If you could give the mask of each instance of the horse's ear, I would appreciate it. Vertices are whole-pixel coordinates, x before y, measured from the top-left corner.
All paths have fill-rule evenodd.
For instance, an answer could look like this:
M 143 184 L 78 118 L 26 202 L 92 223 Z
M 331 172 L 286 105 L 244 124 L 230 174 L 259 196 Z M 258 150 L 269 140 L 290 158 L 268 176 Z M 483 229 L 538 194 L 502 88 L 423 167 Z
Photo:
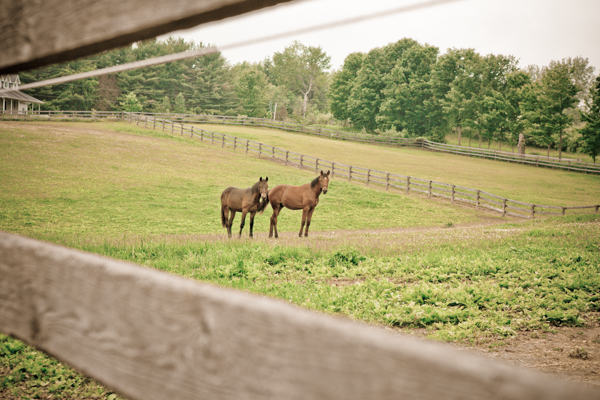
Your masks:
M 268 177 L 267 178 L 266 176 L 265 181 L 268 182 Z
M 320 175 L 324 175 L 324 173 L 321 169 L 320 174 Z
M 262 181 L 262 177 L 260 177 L 259 181 Z
M 329 169 L 326 175 L 329 176 L 330 175 L 330 171 Z

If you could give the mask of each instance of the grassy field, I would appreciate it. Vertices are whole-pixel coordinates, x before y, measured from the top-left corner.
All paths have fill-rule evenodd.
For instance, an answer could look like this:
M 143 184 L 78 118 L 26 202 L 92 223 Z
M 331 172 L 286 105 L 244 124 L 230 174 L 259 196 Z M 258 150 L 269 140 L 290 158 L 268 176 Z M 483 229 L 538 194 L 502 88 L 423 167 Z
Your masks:
M 0 229 L 167 271 L 187 278 L 270 296 L 320 312 L 334 314 L 407 332 L 418 330 L 433 339 L 496 348 L 521 331 L 551 332 L 562 326 L 585 327 L 600 323 L 600 222 L 595 214 L 523 222 L 412 195 L 399 194 L 334 180 L 315 212 L 309 238 L 297 239 L 301 213 L 284 210 L 280 216 L 281 239 L 267 239 L 269 209 L 256 219 L 254 240 L 247 239 L 247 225 L 243 240 L 227 240 L 219 218 L 219 193 L 229 185 L 248 187 L 261 176 L 269 176 L 269 183 L 306 183 L 315 175 L 311 172 L 288 167 L 190 140 L 125 124 L 31 123 L 0 123 Z M 99 398 L 114 400 L 117 395 L 18 341 L 0 334 L 0 394 L 20 398 Z M 443 174 L 443 157 L 470 172 L 482 168 L 481 160 L 403 149 L 394 149 L 335 142 L 272 131 L 240 130 L 240 135 L 289 149 L 343 162 L 340 157 L 360 157 L 366 163 L 378 163 L 385 159 L 402 169 L 404 159 L 421 158 L 423 172 L 431 165 L 431 174 Z M 512 184 L 533 196 L 542 196 L 564 183 L 572 192 L 555 191 L 563 203 L 598 201 L 596 177 L 584 175 L 579 178 L 556 171 L 493 163 L 496 168 L 519 168 L 525 171 L 547 172 L 548 187 L 498 178 L 499 190 L 513 191 Z M 466 179 L 455 170 L 454 179 Z M 587 191 L 576 191 L 577 184 Z
M 0 196 L 0 228 L 38 238 L 69 235 L 140 235 L 205 234 L 225 233 L 220 222 L 220 194 L 228 186 L 249 187 L 261 177 L 268 176 L 270 187 L 282 183 L 299 185 L 311 181 L 315 173 L 257 159 L 186 138 L 173 137 L 126 124 L 26 124 L 11 123 L 0 125 L 0 178 L 2 185 Z M 313 216 L 311 230 L 321 230 L 424 226 L 463 223 L 498 217 L 452 206 L 448 202 L 430 201 L 418 196 L 406 196 L 334 180 L 327 195 L 322 195 L 319 205 Z M 301 213 L 285 210 L 280 214 L 279 231 L 299 231 Z M 270 209 L 255 218 L 255 233 L 264 235 L 268 230 Z
M 374 169 L 478 189 L 515 200 L 546 205 L 587 205 L 598 204 L 600 197 L 600 176 L 527 166 L 511 163 L 427 151 L 411 148 L 389 148 L 321 138 L 313 136 L 268 129 L 237 127 L 218 125 L 202 125 L 205 129 L 238 136 L 243 138 L 262 142 L 276 147 L 354 166 Z

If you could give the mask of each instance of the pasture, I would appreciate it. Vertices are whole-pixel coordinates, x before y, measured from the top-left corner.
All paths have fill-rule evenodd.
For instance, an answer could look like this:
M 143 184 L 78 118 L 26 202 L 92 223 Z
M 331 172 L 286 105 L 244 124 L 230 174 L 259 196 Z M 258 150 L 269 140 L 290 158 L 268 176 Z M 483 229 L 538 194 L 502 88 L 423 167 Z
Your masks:
M 529 366 L 599 386 L 600 356 L 600 226 L 597 213 L 523 222 L 421 196 L 375 189 L 334 178 L 315 211 L 309 238 L 297 238 L 302 213 L 283 209 L 279 217 L 280 239 L 267 239 L 271 207 L 255 218 L 254 240 L 248 239 L 247 225 L 242 240 L 229 240 L 220 220 L 220 194 L 228 186 L 248 187 L 268 175 L 270 188 L 280 183 L 299 185 L 314 179 L 314 171 L 300 170 L 192 140 L 123 123 L 36 123 L 0 122 L 0 229 L 151 267 L 189 278 L 281 299 L 309 309 L 472 348 L 501 358 L 522 344 L 539 347 Z M 276 131 L 210 126 L 249 139 L 340 162 L 352 162 L 376 168 L 478 188 L 523 201 L 557 203 L 562 205 L 595 204 L 600 197 L 598 177 L 407 149 L 393 149 L 333 141 Z M 60 364 L 13 339 L 0 335 L 0 393 L 20 397 L 51 395 L 55 398 L 114 398 L 118 397 Z M 558 344 L 550 340 L 561 335 L 575 336 Z M 234 233 L 239 230 L 239 214 L 233 224 Z
M 206 130 L 234 135 L 242 138 L 261 142 L 281 148 L 348 165 L 369 168 L 477 189 L 515 200 L 537 204 L 556 205 L 587 205 L 596 204 L 600 198 L 600 175 L 593 175 L 527 166 L 505 162 L 424 151 L 416 148 L 389 148 L 343 141 L 330 140 L 312 136 L 270 129 L 251 128 L 238 126 L 210 125 L 200 125 Z

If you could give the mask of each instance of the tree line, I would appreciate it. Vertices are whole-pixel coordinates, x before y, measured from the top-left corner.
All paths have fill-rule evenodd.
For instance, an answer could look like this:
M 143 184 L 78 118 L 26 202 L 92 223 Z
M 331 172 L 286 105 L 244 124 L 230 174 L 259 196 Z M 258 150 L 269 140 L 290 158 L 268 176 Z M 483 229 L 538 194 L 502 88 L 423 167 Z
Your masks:
M 273 118 L 309 124 L 333 124 L 370 133 L 425 138 L 443 142 L 450 132 L 458 136 L 458 142 L 477 140 L 479 145 L 494 142 L 514 147 L 522 133 L 527 144 L 552 149 L 578 151 L 589 154 L 594 160 L 600 152 L 600 77 L 596 78 L 587 58 L 577 57 L 550 62 L 549 66 L 520 68 L 514 56 L 481 55 L 472 49 L 449 49 L 443 54 L 435 47 L 406 38 L 365 53 L 350 53 L 340 70 L 328 72 L 331 58 L 320 47 L 306 46 L 297 41 L 259 63 L 239 63 L 232 66 L 220 53 L 32 90 L 30 94 L 44 101 L 42 108 L 50 110 L 114 110 L 231 115 Z M 204 47 L 202 43 L 187 42 L 180 38 L 170 38 L 164 41 L 154 39 L 82 59 L 22 73 L 21 80 L 25 83 L 47 79 Z

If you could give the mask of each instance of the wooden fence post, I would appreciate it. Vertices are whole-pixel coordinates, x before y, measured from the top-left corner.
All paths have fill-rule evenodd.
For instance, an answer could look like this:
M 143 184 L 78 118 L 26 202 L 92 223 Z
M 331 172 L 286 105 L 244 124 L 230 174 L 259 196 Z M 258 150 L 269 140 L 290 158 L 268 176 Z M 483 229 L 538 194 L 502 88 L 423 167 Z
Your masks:
M 317 157 L 315 165 L 315 174 L 318 173 L 318 164 L 319 160 Z
M 564 216 L 566 211 L 566 207 L 562 207 L 562 215 Z
M 303 155 L 301 155 L 300 158 L 300 165 L 302 169 L 303 166 Z
M 137 114 L 138 118 L 136 124 L 137 125 L 139 125 L 140 119 L 140 114 L 139 113 Z
M 236 149 L 237 141 L 237 137 L 234 137 L 234 152 Z
M 165 120 L 163 117 L 162 122 L 162 130 L 164 133 L 165 127 Z
M 147 128 L 147 124 L 148 120 L 147 115 L 145 118 L 145 122 L 144 127 Z
M 352 170 L 352 166 L 349 166 L 349 183 L 351 180 Z
M 211 132 L 211 146 L 213 144 L 214 138 L 214 132 Z
M 190 137 L 193 138 L 194 133 L 193 129 L 195 128 L 193 127 L 195 126 L 191 125 L 191 130 Z
M 246 147 L 245 151 L 247 155 L 248 154 L 249 144 L 249 140 L 247 140 L 246 143 Z
M 531 207 L 531 217 L 532 219 L 535 218 L 535 204 L 532 204 Z
M 259 143 L 259 158 L 262 154 L 262 143 Z
M 335 163 L 333 162 L 332 161 L 331 177 L 332 180 L 334 176 Z
M 174 121 L 171 121 L 172 126 L 171 133 L 172 134 L 174 134 Z
M 180 136 L 184 135 L 183 134 L 184 123 L 183 125 L 182 121 L 180 125 L 181 127 L 181 131 Z
M 451 200 L 451 204 L 455 203 L 454 202 L 455 194 L 455 185 L 452 185 Z
M 409 194 L 410 186 L 410 176 L 407 176 L 407 180 L 406 193 Z
M 386 190 L 390 189 L 389 188 L 389 179 L 390 173 L 387 173 L 386 180 Z
M 480 203 L 480 190 L 477 190 L 476 207 L 476 209 L 479 209 Z
M 370 180 L 370 174 L 371 170 L 369 169 L 368 168 L 367 179 L 367 186 L 369 186 Z
M 289 151 L 286 151 L 285 165 L 287 166 L 288 165 L 288 161 Z
M 222 138 L 222 148 L 224 148 L 225 140 L 225 136 L 223 133 Z
M 153 130 L 155 130 L 156 124 L 156 117 L 154 117 L 153 120 Z
M 503 212 L 502 216 L 504 217 L 506 214 L 506 205 L 507 199 L 504 199 L 503 202 Z
M 272 147 L 272 160 L 274 160 L 275 156 L 274 158 L 275 147 Z
M 432 192 L 432 182 L 430 179 L 429 183 L 428 194 L 428 198 L 431 198 Z
M 596 205 L 595 208 L 595 213 L 598 213 L 600 206 L 600 205 Z

